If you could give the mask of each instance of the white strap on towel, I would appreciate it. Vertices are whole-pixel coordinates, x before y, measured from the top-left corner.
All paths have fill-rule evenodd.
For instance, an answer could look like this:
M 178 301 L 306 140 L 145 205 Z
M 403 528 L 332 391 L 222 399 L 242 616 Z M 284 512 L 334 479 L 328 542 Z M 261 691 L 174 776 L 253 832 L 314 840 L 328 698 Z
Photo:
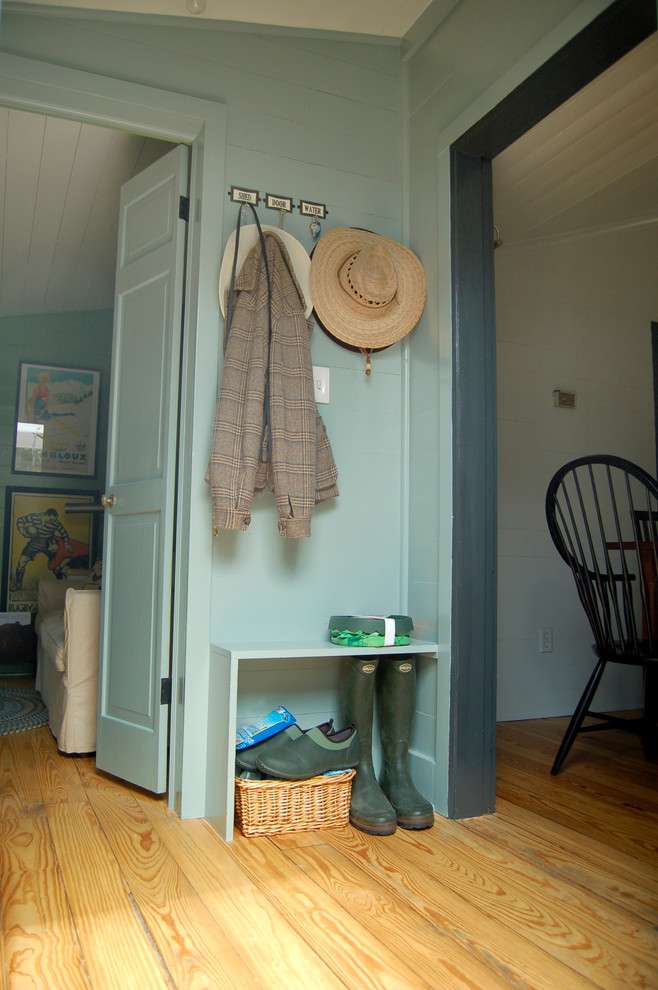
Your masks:
M 383 620 L 384 624 L 384 646 L 392 646 L 395 644 L 396 624 L 395 619 L 378 615 L 359 615 L 352 618 L 361 618 Z
M 394 645 L 395 639 L 395 628 L 396 624 L 394 619 L 390 618 L 384 618 L 385 628 L 385 634 L 384 632 L 385 639 L 384 646 L 390 646 Z

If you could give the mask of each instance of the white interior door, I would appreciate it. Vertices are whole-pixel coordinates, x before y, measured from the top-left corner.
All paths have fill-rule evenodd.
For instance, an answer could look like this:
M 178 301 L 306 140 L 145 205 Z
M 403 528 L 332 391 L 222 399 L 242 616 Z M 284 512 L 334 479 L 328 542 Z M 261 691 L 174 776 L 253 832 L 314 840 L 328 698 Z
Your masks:
M 179 146 L 123 186 L 120 207 L 106 491 L 103 573 L 103 596 L 97 753 L 97 767 L 159 794 L 167 790 L 168 701 L 165 695 L 170 666 L 171 615 L 179 377 L 186 222 L 180 218 L 180 198 L 186 196 L 188 148 Z

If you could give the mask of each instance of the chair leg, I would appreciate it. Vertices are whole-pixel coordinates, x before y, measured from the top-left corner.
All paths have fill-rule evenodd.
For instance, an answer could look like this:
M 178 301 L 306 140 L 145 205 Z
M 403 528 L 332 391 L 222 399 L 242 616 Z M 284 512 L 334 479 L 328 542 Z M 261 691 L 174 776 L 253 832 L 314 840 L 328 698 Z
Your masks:
M 599 684 L 607 661 L 599 659 L 576 708 L 573 714 L 558 751 L 551 770 L 551 775 L 557 775 L 579 731 L 586 716 Z

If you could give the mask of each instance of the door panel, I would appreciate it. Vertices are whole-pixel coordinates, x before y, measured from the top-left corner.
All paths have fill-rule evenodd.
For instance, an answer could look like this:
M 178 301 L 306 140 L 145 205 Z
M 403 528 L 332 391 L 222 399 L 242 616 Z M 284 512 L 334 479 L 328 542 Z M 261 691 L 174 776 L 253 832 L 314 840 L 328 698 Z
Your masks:
M 110 499 L 105 516 L 102 633 L 97 764 L 101 769 L 157 793 L 165 792 L 167 775 L 168 708 L 161 704 L 161 680 L 169 676 L 177 428 L 185 224 L 178 218 L 180 195 L 185 195 L 187 178 L 187 149 L 180 146 L 124 185 L 121 197 L 106 494 Z
M 111 627 L 111 637 L 108 646 L 112 661 L 108 671 L 106 711 L 115 718 L 124 719 L 129 713 L 140 726 L 153 728 L 155 711 L 151 704 L 151 693 L 149 689 L 156 662 L 155 648 L 158 643 L 152 642 L 151 632 L 154 622 L 154 603 L 147 598 L 136 598 L 131 592 L 132 582 L 118 582 L 113 594 L 113 608 L 125 618 L 121 625 Z M 110 551 L 116 560 L 134 560 L 135 580 L 141 579 L 142 587 L 148 587 L 151 572 L 158 569 L 157 550 L 159 531 L 155 514 L 135 514 L 117 517 L 112 528 L 112 546 Z M 140 669 L 133 661 L 132 642 L 151 643 L 148 661 L 148 677 L 139 677 Z
M 139 286 L 121 300 L 121 321 L 124 326 L 140 328 L 138 333 L 122 337 L 117 358 L 118 371 L 122 378 L 122 401 L 116 412 L 116 429 L 117 443 L 113 453 L 113 485 L 149 479 L 162 479 L 163 468 L 166 418 L 163 407 L 165 399 L 164 388 L 171 356 L 168 352 L 167 323 L 169 318 L 168 287 L 168 271 L 163 277 Z M 149 356 L 147 362 L 143 360 L 145 353 Z M 139 423 L 139 430 L 135 430 L 135 423 Z

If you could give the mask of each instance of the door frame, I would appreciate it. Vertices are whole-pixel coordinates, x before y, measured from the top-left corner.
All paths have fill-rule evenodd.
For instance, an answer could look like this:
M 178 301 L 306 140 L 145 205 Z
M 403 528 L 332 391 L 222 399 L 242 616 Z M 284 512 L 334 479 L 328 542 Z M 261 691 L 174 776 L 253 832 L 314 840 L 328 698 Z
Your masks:
M 0 71 L 0 105 L 97 124 L 191 146 L 190 206 L 181 370 L 180 431 L 172 636 L 172 698 L 170 712 L 168 803 L 183 818 L 204 816 L 206 795 L 211 558 L 212 551 L 207 492 L 204 479 L 217 384 L 220 319 L 216 280 L 221 261 L 218 231 L 222 230 L 226 120 L 226 106 L 221 103 L 187 96 L 3 53 Z M 194 669 L 185 670 L 185 657 L 194 657 Z
M 533 126 L 657 30 L 656 0 L 617 0 L 452 144 L 450 185 L 453 328 L 453 545 L 452 656 L 448 816 L 462 818 L 490 813 L 495 805 L 497 559 L 496 338 L 494 295 L 492 159 Z
M 651 320 L 651 361 L 653 373 L 653 427 L 655 459 L 654 470 L 654 475 L 658 474 L 658 322 Z

